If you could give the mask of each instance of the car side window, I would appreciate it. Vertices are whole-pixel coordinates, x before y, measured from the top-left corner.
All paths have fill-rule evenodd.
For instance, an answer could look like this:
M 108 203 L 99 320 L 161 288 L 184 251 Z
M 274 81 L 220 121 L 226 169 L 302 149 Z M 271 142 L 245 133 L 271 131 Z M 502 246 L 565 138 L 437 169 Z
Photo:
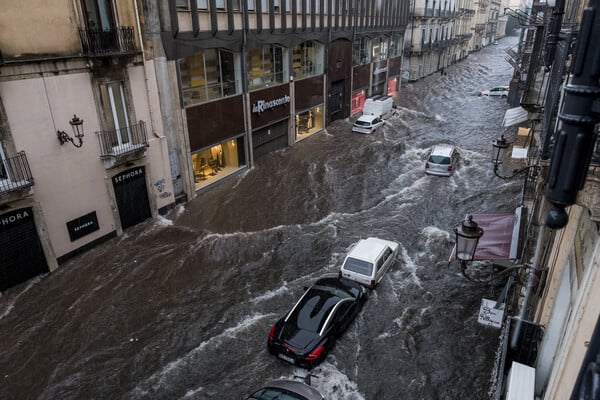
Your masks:
M 392 250 L 388 247 L 386 247 L 383 257 L 384 262 L 385 261 L 389 258 L 392 253 Z
M 385 255 L 382 255 L 382 257 L 378 259 L 376 266 L 377 271 L 379 271 L 383 264 L 386 258 Z

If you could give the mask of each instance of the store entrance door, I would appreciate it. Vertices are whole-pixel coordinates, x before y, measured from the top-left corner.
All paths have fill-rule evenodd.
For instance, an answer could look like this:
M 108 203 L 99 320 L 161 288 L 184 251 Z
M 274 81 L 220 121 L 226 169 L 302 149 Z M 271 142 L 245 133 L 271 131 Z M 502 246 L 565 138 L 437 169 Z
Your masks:
M 49 272 L 48 267 L 41 243 L 38 235 L 33 217 L 33 212 L 32 208 L 23 208 L 0 215 L 0 291 L 24 282 L 40 274 Z
M 329 121 L 332 122 L 343 117 L 342 109 L 343 105 L 344 81 L 340 80 L 341 81 L 333 82 L 329 91 L 328 99 Z
M 264 155 L 276 150 L 287 147 L 288 143 L 288 119 L 286 119 L 262 129 L 257 130 L 252 133 L 252 139 L 254 159 L 258 159 Z
M 125 171 L 113 177 L 112 180 L 122 228 L 124 229 L 137 224 L 151 217 L 151 213 L 149 203 L 145 175 L 145 167 L 140 166 Z

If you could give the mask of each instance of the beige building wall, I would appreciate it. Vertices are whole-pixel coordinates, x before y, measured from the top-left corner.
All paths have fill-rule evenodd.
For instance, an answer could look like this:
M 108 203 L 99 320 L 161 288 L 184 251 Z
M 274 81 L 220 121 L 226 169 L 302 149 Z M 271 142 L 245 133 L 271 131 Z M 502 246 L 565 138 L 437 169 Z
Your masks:
M 0 204 L 7 210 L 33 207 L 35 226 L 50 270 L 54 270 L 60 261 L 77 254 L 80 250 L 123 231 L 112 178 L 130 169 L 143 166 L 145 170 L 145 187 L 148 197 L 150 216 L 155 217 L 175 204 L 172 169 L 169 146 L 164 130 L 164 119 L 159 100 L 159 84 L 153 59 L 144 59 L 141 38 L 138 4 L 134 0 L 112 1 L 115 34 L 124 34 L 135 42 L 116 47 L 101 41 L 92 42 L 86 53 L 78 30 L 85 27 L 81 0 L 25 1 L 3 0 L 0 9 L 0 48 L 5 62 L 0 67 L 0 105 L 3 111 L 0 136 L 6 159 L 24 151 L 34 183 L 26 190 L 9 192 L 10 196 L 3 196 Z M 124 154 L 107 157 L 111 162 L 104 160 L 102 156 L 114 151 L 115 127 L 105 115 L 110 106 L 101 104 L 100 84 L 123 81 L 128 121 L 120 120 L 119 129 L 145 121 L 147 139 L 136 139 L 131 151 L 132 137 Z M 67 224 L 92 212 L 96 213 L 99 227 L 72 241 Z M 57 137 L 57 131 L 63 131 L 72 137 L 73 129 L 69 122 L 75 114 L 83 121 L 83 144 L 79 149 L 68 142 L 61 145 Z M 104 139 L 108 149 L 102 149 L 99 135 L 101 131 L 112 132 L 113 137 Z M 90 38 L 97 33 L 89 29 Z M 135 186 L 136 196 L 142 188 Z M 114 104 L 122 105 L 121 100 L 114 100 Z
M 591 220 L 587 210 L 578 206 L 572 206 L 569 213 L 569 225 L 557 233 L 552 252 L 549 258 L 551 262 L 548 266 L 548 280 L 542 297 L 539 303 L 535 322 L 550 327 L 552 313 L 559 295 L 559 288 L 567 276 L 570 284 L 570 308 L 559 345 L 551 366 L 551 373 L 543 395 L 543 399 L 564 399 L 569 398 L 578 375 L 600 312 L 600 236 L 598 225 Z

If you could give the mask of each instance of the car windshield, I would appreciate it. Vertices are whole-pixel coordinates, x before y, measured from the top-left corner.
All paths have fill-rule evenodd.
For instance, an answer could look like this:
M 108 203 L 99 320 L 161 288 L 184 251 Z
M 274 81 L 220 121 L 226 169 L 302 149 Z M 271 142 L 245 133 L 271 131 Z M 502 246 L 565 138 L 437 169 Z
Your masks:
M 438 164 L 442 164 L 447 165 L 451 164 L 451 162 L 450 158 L 446 156 L 436 155 L 431 155 L 428 161 L 432 163 Z
M 327 318 L 331 310 L 337 303 L 340 299 L 329 291 L 329 289 L 336 290 L 333 288 L 315 285 L 310 290 L 308 294 L 302 298 L 301 302 L 297 307 L 293 315 L 290 317 L 289 322 L 294 323 L 298 328 L 312 332 L 318 332 Z
M 371 276 L 373 269 L 373 264 L 369 262 L 350 257 L 348 257 L 345 262 L 343 268 L 349 271 L 355 272 L 364 275 Z
M 304 396 L 298 395 L 282 389 L 274 388 L 265 388 L 259 390 L 251 395 L 247 400 L 307 400 Z
M 356 120 L 355 125 L 360 126 L 367 126 L 367 127 L 371 125 L 371 123 L 367 121 Z

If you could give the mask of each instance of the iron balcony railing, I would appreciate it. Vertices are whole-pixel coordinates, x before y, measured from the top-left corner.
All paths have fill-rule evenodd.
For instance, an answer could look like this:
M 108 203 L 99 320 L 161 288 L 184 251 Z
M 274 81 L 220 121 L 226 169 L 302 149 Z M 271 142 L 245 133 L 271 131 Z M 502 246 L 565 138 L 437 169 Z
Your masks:
M 90 57 L 104 57 L 118 55 L 127 55 L 134 54 L 138 51 L 135 44 L 133 27 L 112 27 L 107 29 L 89 28 L 80 28 L 79 32 L 84 54 Z
M 24 151 L 20 151 L 16 156 L 3 159 L 0 159 L 0 196 L 13 191 L 30 187 L 34 185 L 34 180 Z
M 102 131 L 97 132 L 100 144 L 101 152 L 101 158 L 115 158 L 127 155 L 144 149 L 149 146 L 147 138 L 145 122 L 140 120 L 137 124 L 114 130 Z

